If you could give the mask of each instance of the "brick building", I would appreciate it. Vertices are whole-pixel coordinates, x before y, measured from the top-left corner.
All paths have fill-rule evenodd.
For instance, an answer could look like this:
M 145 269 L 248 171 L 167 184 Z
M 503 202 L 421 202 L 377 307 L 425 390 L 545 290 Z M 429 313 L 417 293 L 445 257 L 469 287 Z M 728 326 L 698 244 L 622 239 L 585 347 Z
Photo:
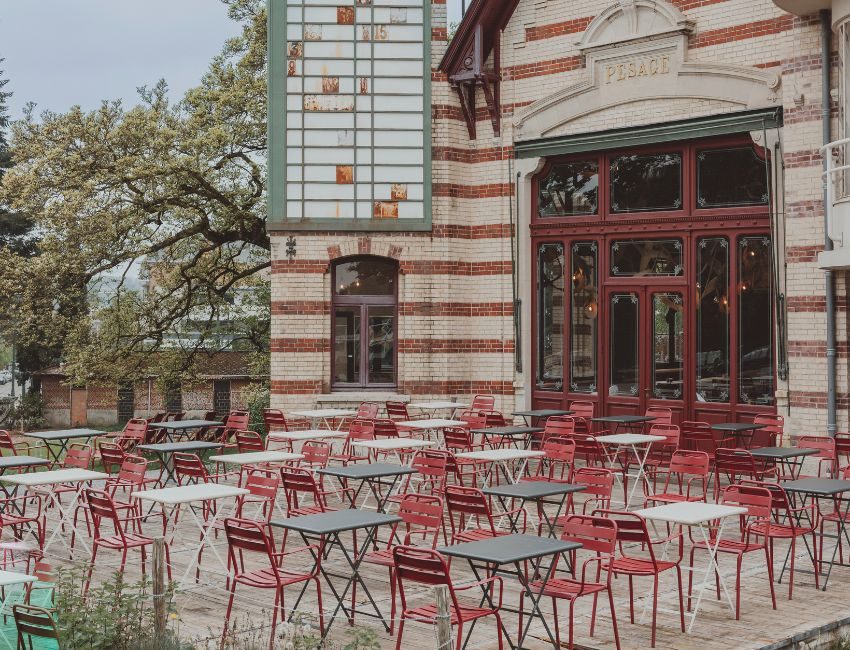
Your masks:
M 848 429 L 847 266 L 841 229 L 844 179 L 840 169 L 828 202 L 832 224 L 825 249 L 823 144 L 847 136 L 845 109 L 848 1 L 813 0 L 473 0 L 452 42 L 448 41 L 445 3 L 410 0 L 328 0 L 324 3 L 270 0 L 270 231 L 272 238 L 272 403 L 282 408 L 375 399 L 496 393 L 499 408 L 564 406 L 575 400 L 593 400 L 599 413 L 641 412 L 652 405 L 672 407 L 677 420 L 723 421 L 778 411 L 794 434 Z M 823 48 L 830 54 L 825 87 L 822 72 Z M 830 155 L 840 164 L 845 158 L 842 144 Z M 417 65 L 424 66 L 421 83 L 414 83 Z

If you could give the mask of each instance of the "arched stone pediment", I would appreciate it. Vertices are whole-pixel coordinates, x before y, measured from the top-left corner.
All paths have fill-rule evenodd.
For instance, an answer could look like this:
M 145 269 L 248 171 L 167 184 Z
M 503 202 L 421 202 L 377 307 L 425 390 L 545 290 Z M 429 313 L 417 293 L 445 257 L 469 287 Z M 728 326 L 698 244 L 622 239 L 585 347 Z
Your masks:
M 682 12 L 675 7 L 661 0 L 624 0 L 610 5 L 592 20 L 576 44 L 583 53 L 592 48 L 604 47 L 613 44 L 621 44 L 633 39 L 649 38 L 689 33 L 693 28 L 693 22 L 686 18 Z

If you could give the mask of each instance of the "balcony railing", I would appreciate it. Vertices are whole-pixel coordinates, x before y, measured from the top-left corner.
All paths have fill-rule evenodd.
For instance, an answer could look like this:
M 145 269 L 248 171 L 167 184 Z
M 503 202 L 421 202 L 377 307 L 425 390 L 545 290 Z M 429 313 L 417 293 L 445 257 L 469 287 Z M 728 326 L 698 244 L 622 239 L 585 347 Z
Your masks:
M 850 138 L 845 138 L 830 143 L 821 149 L 826 161 L 826 214 L 827 234 L 837 247 L 843 248 L 846 242 L 850 246 L 850 164 L 848 164 L 850 148 Z

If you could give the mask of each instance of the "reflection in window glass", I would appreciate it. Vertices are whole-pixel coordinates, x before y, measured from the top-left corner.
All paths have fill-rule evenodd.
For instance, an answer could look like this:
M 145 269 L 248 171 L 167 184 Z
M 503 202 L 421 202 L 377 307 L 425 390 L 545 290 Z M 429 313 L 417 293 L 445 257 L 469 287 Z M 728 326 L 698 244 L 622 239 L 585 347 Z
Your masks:
M 683 274 L 682 241 L 675 240 L 641 240 L 613 241 L 611 247 L 611 274 L 620 277 L 649 276 L 679 276 Z
M 706 402 L 728 402 L 730 397 L 729 354 L 729 253 L 727 237 L 700 239 L 697 248 L 697 348 L 696 353 L 697 375 L 697 399 Z
M 765 405 L 772 405 L 774 401 L 774 367 L 771 286 L 771 244 L 769 236 L 743 237 L 739 239 L 738 289 L 739 303 L 738 317 L 739 347 L 739 398 L 742 403 Z
M 537 385 L 539 389 L 560 391 L 563 387 L 565 295 L 564 250 L 562 244 L 542 244 L 538 250 L 538 334 Z
M 682 295 L 678 293 L 657 293 L 652 296 L 653 313 L 652 362 L 652 376 L 653 396 L 662 399 L 681 399 L 683 390 L 683 361 L 684 347 L 683 324 L 683 304 Z
M 632 293 L 612 294 L 610 309 L 610 378 L 609 395 L 625 395 L 634 396 L 638 395 L 639 377 L 639 307 L 638 296 Z
M 619 156 L 611 160 L 611 212 L 622 213 L 643 211 L 674 210 L 682 207 L 682 158 L 680 153 L 662 153 L 660 154 Z
M 766 205 L 768 201 L 768 183 L 764 160 L 758 157 L 753 146 L 701 151 L 697 155 L 697 205 L 701 208 L 749 205 Z
M 360 321 L 361 309 L 359 305 L 351 307 L 337 307 L 335 311 L 334 354 L 334 379 L 336 383 L 360 383 Z
M 394 380 L 394 308 L 389 306 L 368 306 L 368 371 L 370 384 L 391 384 Z
M 598 161 L 592 160 L 555 164 L 548 175 L 539 182 L 538 210 L 540 217 L 593 214 L 597 213 L 598 181 Z
M 396 266 L 393 262 L 369 257 L 365 257 L 349 262 L 344 262 L 336 265 L 334 292 L 338 295 L 393 295 L 395 291 Z
M 597 278 L 597 246 L 595 242 L 578 242 L 572 246 L 572 277 L 570 368 L 570 390 L 574 392 L 595 393 L 597 389 L 597 361 L 596 356 L 598 301 Z

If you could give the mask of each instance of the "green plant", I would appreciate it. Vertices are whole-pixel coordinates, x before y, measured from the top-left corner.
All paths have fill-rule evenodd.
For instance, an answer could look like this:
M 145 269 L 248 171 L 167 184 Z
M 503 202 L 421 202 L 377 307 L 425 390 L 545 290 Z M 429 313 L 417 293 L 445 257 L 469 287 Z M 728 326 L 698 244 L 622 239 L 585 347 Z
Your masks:
M 255 384 L 246 389 L 247 397 L 247 403 L 252 429 L 262 434 L 266 434 L 264 425 L 263 410 L 270 407 L 270 394 L 268 386 L 261 384 Z
M 41 428 L 47 423 L 43 415 L 43 403 L 40 393 L 29 392 L 24 395 L 15 403 L 7 417 L 7 421 L 20 425 L 22 431 L 26 431 Z

